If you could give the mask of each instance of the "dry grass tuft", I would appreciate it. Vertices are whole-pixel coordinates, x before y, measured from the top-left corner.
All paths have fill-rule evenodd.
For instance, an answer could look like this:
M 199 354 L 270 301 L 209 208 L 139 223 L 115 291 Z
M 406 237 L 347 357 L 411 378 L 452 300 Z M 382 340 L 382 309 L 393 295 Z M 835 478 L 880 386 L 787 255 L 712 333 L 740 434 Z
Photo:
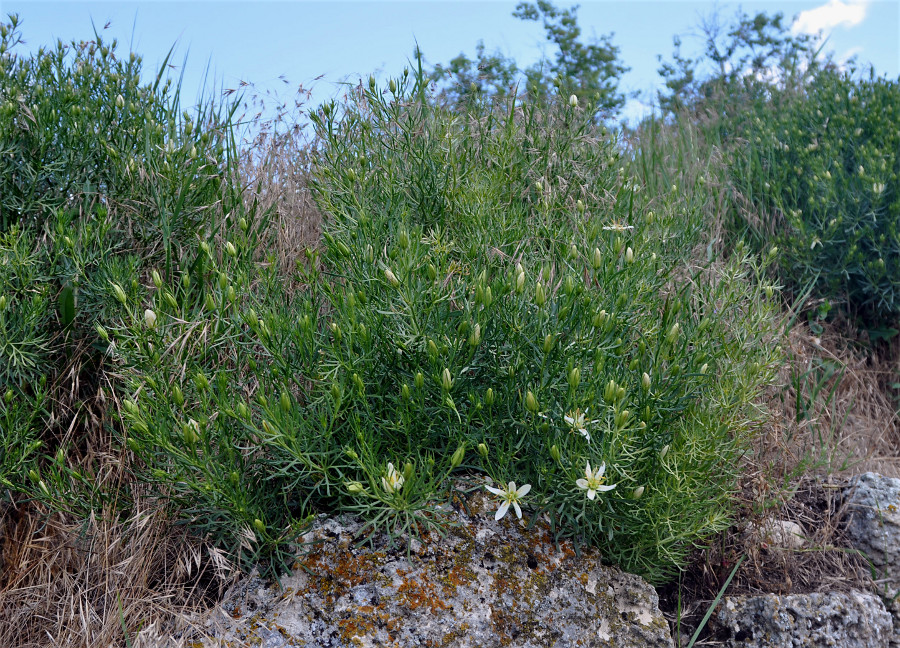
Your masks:
M 95 648 L 99 646 L 155 645 L 153 637 L 177 635 L 192 614 L 202 611 L 219 598 L 230 576 L 230 567 L 220 555 L 167 523 L 165 516 L 148 502 L 137 506 L 131 518 L 118 520 L 111 509 L 80 523 L 61 514 L 48 515 L 36 505 L 27 503 L 5 507 L 0 518 L 2 565 L 0 572 L 0 645 L 23 648 L 61 646 L 76 648 Z

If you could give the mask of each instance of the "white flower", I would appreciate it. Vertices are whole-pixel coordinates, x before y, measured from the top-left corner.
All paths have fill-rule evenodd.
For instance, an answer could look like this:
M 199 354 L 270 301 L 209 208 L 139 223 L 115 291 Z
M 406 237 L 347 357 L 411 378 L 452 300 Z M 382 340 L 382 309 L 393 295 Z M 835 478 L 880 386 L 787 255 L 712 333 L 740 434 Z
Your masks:
M 585 418 L 587 412 L 583 412 L 579 409 L 570 412 L 564 416 L 565 422 L 572 428 L 573 432 L 578 431 L 590 444 L 591 436 L 585 426 L 592 424 L 595 421 L 586 421 Z
M 506 489 L 493 488 L 489 486 L 484 487 L 492 493 L 501 497 L 502 502 L 498 510 L 495 515 L 495 520 L 499 520 L 504 517 L 510 506 L 513 506 L 519 519 L 523 518 L 519 503 L 520 499 L 527 495 L 531 488 L 531 484 L 526 484 L 517 489 L 515 482 L 511 481 Z
M 614 489 L 617 485 L 602 485 L 605 480 L 604 474 L 605 472 L 605 463 L 601 463 L 601 465 L 596 471 L 592 473 L 590 463 L 586 462 L 585 478 L 581 478 L 576 481 L 576 484 L 579 488 L 587 490 L 587 496 L 589 500 L 594 500 L 597 492 L 604 492 Z
M 628 225 L 624 225 L 614 221 L 611 225 L 605 226 L 602 229 L 604 230 L 621 232 L 630 230 L 634 229 L 634 226 Z
M 386 492 L 391 494 L 397 492 L 401 489 L 404 482 L 404 477 L 400 473 L 396 471 L 392 463 L 388 463 L 387 477 L 382 477 L 382 484 Z

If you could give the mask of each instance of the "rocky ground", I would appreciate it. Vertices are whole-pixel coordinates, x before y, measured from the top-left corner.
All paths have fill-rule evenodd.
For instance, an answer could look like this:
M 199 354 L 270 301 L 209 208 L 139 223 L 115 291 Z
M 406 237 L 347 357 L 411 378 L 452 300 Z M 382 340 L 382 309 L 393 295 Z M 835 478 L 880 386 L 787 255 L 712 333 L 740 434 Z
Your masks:
M 737 648 L 816 646 L 875 647 L 900 646 L 900 611 L 892 600 L 900 566 L 900 480 L 867 473 L 847 482 L 815 481 L 798 490 L 784 508 L 765 519 L 741 524 L 719 547 L 697 555 L 700 562 L 678 583 L 657 591 L 639 578 L 603 564 L 602 557 L 592 550 L 576 553 L 570 543 L 555 543 L 540 519 L 530 528 L 510 515 L 494 522 L 492 504 L 477 487 L 446 510 L 450 531 L 443 536 L 431 532 L 407 544 L 376 535 L 360 545 L 362 523 L 351 517 L 320 517 L 303 539 L 305 552 L 299 555 L 292 574 L 277 585 L 252 577 L 236 582 L 210 614 L 195 619 L 190 629 L 172 638 L 139 636 L 138 644 L 161 646 L 263 646 L 267 648 L 379 646 L 508 646 L 519 647 L 558 646 L 687 646 L 732 571 L 735 575 L 698 635 L 699 645 L 719 645 Z M 744 560 L 734 556 L 738 546 L 745 551 Z M 679 592 L 683 606 L 672 609 Z

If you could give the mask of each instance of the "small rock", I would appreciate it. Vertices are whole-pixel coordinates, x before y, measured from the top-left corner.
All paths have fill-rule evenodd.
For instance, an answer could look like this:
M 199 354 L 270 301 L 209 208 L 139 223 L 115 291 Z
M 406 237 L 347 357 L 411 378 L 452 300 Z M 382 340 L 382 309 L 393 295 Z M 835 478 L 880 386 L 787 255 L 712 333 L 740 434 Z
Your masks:
M 718 614 L 719 623 L 729 632 L 726 645 L 732 648 L 789 648 L 829 646 L 844 648 L 888 648 L 893 632 L 892 618 L 879 598 L 871 594 L 854 591 L 848 593 L 819 593 L 782 596 L 772 595 L 726 598 Z
M 803 528 L 795 522 L 784 520 L 768 520 L 760 524 L 751 524 L 748 529 L 748 533 L 755 539 L 771 548 L 794 550 L 802 548 L 805 543 L 805 534 Z

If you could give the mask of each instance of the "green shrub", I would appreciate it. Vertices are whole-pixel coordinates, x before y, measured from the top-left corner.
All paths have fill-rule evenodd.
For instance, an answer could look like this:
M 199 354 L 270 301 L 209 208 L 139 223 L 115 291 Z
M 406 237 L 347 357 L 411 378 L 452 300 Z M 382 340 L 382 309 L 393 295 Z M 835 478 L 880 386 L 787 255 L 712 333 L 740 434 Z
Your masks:
M 802 92 L 774 92 L 770 101 L 759 102 L 747 118 L 742 134 L 746 143 L 739 148 L 734 176 L 738 188 L 767 220 L 757 226 L 756 236 L 780 247 L 779 268 L 784 281 L 798 293 L 812 284 L 815 298 L 840 304 L 864 326 L 872 328 L 895 326 L 900 312 L 900 104 L 900 84 L 880 78 L 859 79 L 854 76 L 826 70 L 819 73 Z
M 384 94 L 372 83 L 343 106 L 326 105 L 315 118 L 321 142 L 315 194 L 326 220 L 323 249 L 297 261 L 300 292 L 288 294 L 274 265 L 253 266 L 251 245 L 242 229 L 217 242 L 201 243 L 201 272 L 155 277 L 156 287 L 144 296 L 123 296 L 123 324 L 110 330 L 111 349 L 133 394 L 123 413 L 130 447 L 147 467 L 142 475 L 176 503 L 182 519 L 246 561 L 268 556 L 270 566 L 282 567 L 287 543 L 309 512 L 351 510 L 362 514 L 373 528 L 394 534 L 441 525 L 439 503 L 446 501 L 453 471 L 484 472 L 496 481 L 532 485 L 522 503 L 549 518 L 556 532 L 601 546 L 609 558 L 658 582 L 674 573 L 694 544 L 727 525 L 730 494 L 754 416 L 750 404 L 772 371 L 767 302 L 755 287 L 760 271 L 744 256 L 721 268 L 693 268 L 683 253 L 699 242 L 702 223 L 672 191 L 652 210 L 620 161 L 615 140 L 594 129 L 590 116 L 568 102 L 548 105 L 471 106 L 461 115 L 433 107 L 421 73 L 392 80 Z M 588 463 L 616 488 L 590 499 L 579 485 Z
M 128 295 L 138 294 L 152 264 L 174 272 L 197 265 L 196 237 L 216 236 L 230 219 L 245 215 L 240 186 L 234 168 L 234 143 L 231 137 L 232 104 L 203 102 L 191 114 L 180 109 L 180 88 L 164 77 L 165 63 L 150 84 L 141 82 L 141 57 L 118 58 L 115 42 L 105 43 L 99 33 L 93 42 L 62 44 L 23 56 L 18 19 L 14 16 L 0 26 L 0 260 L 0 393 L 12 393 L 0 412 L 6 422 L 0 429 L 0 477 L 9 490 L 45 499 L 53 508 L 85 513 L 110 500 L 127 508 L 128 494 L 104 490 L 100 474 L 110 475 L 119 459 L 92 446 L 93 440 L 105 437 L 103 407 L 117 401 L 118 382 L 105 373 L 106 342 L 98 336 L 112 315 L 120 316 L 112 285 L 121 285 Z

